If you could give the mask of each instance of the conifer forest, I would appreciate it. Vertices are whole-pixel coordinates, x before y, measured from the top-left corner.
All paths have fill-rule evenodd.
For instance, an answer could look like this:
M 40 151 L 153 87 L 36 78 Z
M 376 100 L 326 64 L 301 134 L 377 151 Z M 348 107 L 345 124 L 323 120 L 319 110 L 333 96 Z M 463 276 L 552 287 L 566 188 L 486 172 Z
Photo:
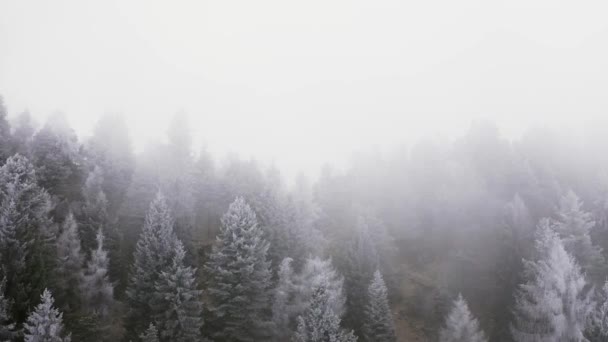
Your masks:
M 425 0 L 175 0 L 0 0 L 0 342 L 608 342 L 608 2 L 599 0 Z

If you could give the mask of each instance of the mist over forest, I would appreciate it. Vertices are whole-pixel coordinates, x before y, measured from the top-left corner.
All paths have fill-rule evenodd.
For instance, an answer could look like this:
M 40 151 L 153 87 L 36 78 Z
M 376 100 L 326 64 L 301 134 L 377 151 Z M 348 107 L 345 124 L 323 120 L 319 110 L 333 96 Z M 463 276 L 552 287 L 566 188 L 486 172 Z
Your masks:
M 230 341 L 605 341 L 608 336 L 608 270 L 606 261 L 608 245 L 608 142 L 602 129 L 590 129 L 577 140 L 546 127 L 529 128 L 519 139 L 506 139 L 492 122 L 476 121 L 456 140 L 425 138 L 407 148 L 357 153 L 346 167 L 333 169 L 329 161 L 317 178 L 301 174 L 290 182 L 277 167 L 238 157 L 222 158 L 194 148 L 187 114 L 173 115 L 164 139 L 150 143 L 139 153 L 135 153 L 123 115 L 101 115 L 90 136 L 80 140 L 63 114 L 53 114 L 39 127 L 34 126 L 29 112 L 9 113 L 3 103 L 0 107 L 0 253 L 1 259 L 0 338 L 12 341 Z

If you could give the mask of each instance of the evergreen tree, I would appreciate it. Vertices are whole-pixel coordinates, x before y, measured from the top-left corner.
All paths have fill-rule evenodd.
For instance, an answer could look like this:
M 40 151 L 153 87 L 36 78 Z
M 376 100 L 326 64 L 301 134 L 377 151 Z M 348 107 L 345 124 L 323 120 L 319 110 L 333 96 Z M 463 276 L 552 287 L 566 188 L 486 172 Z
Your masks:
M 44 126 L 34 137 L 32 143 L 32 162 L 35 166 L 39 184 L 47 190 L 52 195 L 57 197 L 59 203 L 63 204 L 55 211 L 66 210 L 68 202 L 79 198 L 83 176 L 82 171 L 83 162 L 77 137 L 63 114 L 55 114 L 49 118 Z M 54 216 L 62 218 L 66 212 L 57 212 Z
M 12 140 L 10 126 L 7 117 L 7 111 L 5 106 L 4 101 L 2 96 L 0 96 L 0 164 L 4 163 L 7 158 L 11 155 Z
M 79 297 L 80 282 L 82 278 L 82 270 L 84 263 L 84 257 L 81 251 L 80 241 L 77 224 L 71 212 L 64 221 L 57 243 L 57 271 L 56 275 L 57 281 L 57 289 L 55 290 L 58 306 L 62 311 L 72 313 L 80 309 Z
M 9 341 L 14 339 L 18 335 L 11 317 L 10 311 L 11 303 L 10 299 L 6 298 L 4 294 L 5 286 L 5 279 L 0 280 L 0 341 Z
M 312 296 L 308 307 L 304 313 L 298 317 L 298 325 L 294 340 L 296 342 L 355 342 L 357 339 L 352 331 L 348 332 L 344 331 L 340 326 L 340 317 L 334 312 L 332 308 L 330 292 L 326 283 L 322 283 L 312 289 Z
M 155 303 L 157 314 L 154 319 L 160 333 L 160 337 L 162 341 L 174 342 L 196 342 L 201 340 L 201 328 L 203 324 L 202 314 L 201 291 L 197 289 L 197 284 L 195 274 L 196 270 L 184 265 L 185 251 L 181 243 L 177 243 L 176 248 L 175 255 L 173 259 L 173 263 L 167 271 L 163 271 L 160 278 L 157 282 L 155 287 L 156 291 L 156 299 Z
M 139 336 L 142 342 L 159 342 L 158 333 L 156 326 L 152 323 L 151 322 L 149 326 L 146 330 L 146 331 Z
M 368 289 L 368 303 L 365 312 L 365 320 L 363 328 L 365 340 L 371 342 L 395 342 L 396 338 L 392 313 L 389 305 L 387 289 L 381 274 L 378 270 L 374 274 L 372 281 Z
M 53 307 L 54 301 L 50 292 L 46 288 L 41 296 L 41 302 L 29 316 L 26 323 L 24 324 L 25 336 L 25 342 L 70 342 L 71 340 L 70 335 L 63 332 L 62 312 Z
M 210 309 L 212 316 L 209 326 L 213 327 L 213 338 L 218 340 L 241 341 L 253 341 L 265 339 L 269 334 L 269 330 L 265 325 L 267 318 L 266 312 L 269 303 L 270 271 L 270 265 L 266 258 L 269 244 L 263 239 L 263 233 L 258 225 L 255 213 L 242 197 L 237 197 L 221 220 L 221 230 L 205 268 L 209 275 L 208 293 L 210 301 Z
M 582 204 L 579 198 L 573 191 L 569 191 L 566 195 L 562 196 L 559 207 L 558 218 L 554 226 L 555 231 L 559 234 L 563 241 L 564 247 L 568 253 L 572 255 L 583 270 L 596 278 L 602 278 L 597 274 L 599 273 L 604 261 L 601 248 L 592 244 L 590 233 L 595 224 L 590 213 L 586 212 L 581 208 Z
M 328 298 L 328 302 L 333 312 L 340 317 L 344 314 L 345 308 L 345 296 L 343 290 L 344 278 L 340 276 L 333 266 L 331 259 L 322 259 L 317 257 L 307 259 L 300 273 L 296 278 L 297 292 L 296 298 L 297 314 L 304 312 L 310 304 L 314 289 L 322 285 L 327 293 Z
M 487 340 L 484 333 L 479 327 L 479 323 L 472 315 L 464 298 L 459 294 L 458 298 L 454 301 L 453 307 L 448 315 L 446 319 L 445 326 L 440 333 L 440 342 L 486 342 Z
M 38 186 L 34 168 L 24 156 L 16 155 L 9 158 L 0 169 L 0 250 L 3 272 L 6 278 L 6 295 L 13 300 L 13 316 L 17 322 L 23 322 L 27 316 L 27 312 L 44 288 L 51 280 L 55 265 L 55 247 L 54 242 L 55 232 L 49 220 L 50 202 L 48 194 Z
M 109 260 L 107 251 L 105 251 L 103 246 L 104 236 L 100 229 L 97 234 L 97 248 L 93 251 L 84 271 L 81 287 L 81 291 L 83 299 L 85 311 L 91 314 L 95 314 L 102 318 L 107 318 L 110 314 L 114 305 L 113 291 L 114 292 L 113 286 L 108 277 Z
M 273 292 L 272 307 L 272 319 L 274 331 L 274 338 L 277 342 L 290 340 L 293 329 L 294 313 L 296 312 L 295 305 L 296 286 L 295 282 L 295 275 L 292 266 L 292 258 L 285 258 L 280 264 L 278 272 L 278 282 Z
M 22 155 L 30 157 L 31 144 L 33 136 L 35 132 L 35 128 L 30 114 L 28 111 L 23 111 L 17 118 L 15 124 L 13 135 L 13 145 L 14 143 L 13 151 Z
M 586 336 L 590 342 L 599 342 L 608 340 L 608 281 L 606 281 L 600 291 L 598 291 L 595 306 L 590 316 L 589 325 L 586 331 Z
M 146 325 L 158 312 L 151 305 L 155 299 L 155 285 L 160 278 L 162 273 L 171 267 L 175 255 L 176 247 L 179 242 L 173 230 L 173 220 L 164 197 L 159 192 L 150 205 L 144 226 L 134 254 L 134 260 L 126 293 L 130 311 L 128 321 L 128 329 L 132 334 L 145 329 Z
M 586 341 L 583 335 L 585 328 L 593 308 L 590 293 L 586 287 L 587 283 L 573 257 L 566 252 L 560 238 L 551 228 L 550 222 L 545 218 L 539 223 L 535 245 L 536 251 L 536 261 L 525 261 L 524 275 L 527 280 L 518 290 L 515 299 L 515 320 L 511 330 L 515 341 L 520 342 L 543 341 Z

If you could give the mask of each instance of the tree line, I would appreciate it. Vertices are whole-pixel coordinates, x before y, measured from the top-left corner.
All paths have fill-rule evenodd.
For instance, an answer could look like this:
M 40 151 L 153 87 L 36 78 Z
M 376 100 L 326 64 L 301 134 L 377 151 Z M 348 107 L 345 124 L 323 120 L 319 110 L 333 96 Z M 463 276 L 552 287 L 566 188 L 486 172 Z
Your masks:
M 355 156 L 347 169 L 338 172 L 327 166 L 312 184 L 303 175 L 288 185 L 275 167 L 264 167 L 255 161 L 229 157 L 219 162 L 203 148 L 195 154 L 185 115 L 175 115 L 167 128 L 167 141 L 150 143 L 140 154 L 134 154 L 125 122 L 119 115 L 105 115 L 97 122 L 91 136 L 81 142 L 62 114 L 54 114 L 38 129 L 27 112 L 9 118 L 5 106 L 0 104 L 0 341 L 333 341 L 397 341 L 414 337 L 442 341 L 602 341 L 608 338 L 608 292 L 605 250 L 608 240 L 608 194 L 607 159 L 601 152 L 601 136 L 588 136 L 588 141 L 564 140 L 541 129 L 531 130 L 518 141 L 505 140 L 490 123 L 476 123 L 465 136 L 453 142 L 423 141 L 411 148 L 385 153 L 374 151 Z

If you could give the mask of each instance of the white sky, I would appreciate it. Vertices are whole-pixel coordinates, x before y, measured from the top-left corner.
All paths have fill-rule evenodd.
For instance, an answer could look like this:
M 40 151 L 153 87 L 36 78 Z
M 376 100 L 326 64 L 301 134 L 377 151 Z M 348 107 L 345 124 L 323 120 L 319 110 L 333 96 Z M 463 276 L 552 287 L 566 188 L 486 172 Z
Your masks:
M 126 116 L 137 148 L 150 139 L 164 135 L 167 120 L 180 109 L 189 113 L 197 145 L 204 143 L 219 156 L 230 151 L 277 164 L 289 173 L 300 169 L 314 170 L 325 161 L 345 161 L 355 149 L 409 142 L 423 135 L 450 137 L 464 132 L 474 118 L 492 118 L 506 136 L 515 136 L 532 123 L 547 123 L 566 126 L 596 117 L 608 116 L 608 1 L 511 0 L 505 1 L 471 0 L 301 0 L 132 1 L 0 0 L 0 91 L 13 115 L 27 108 L 41 120 L 56 109 L 66 113 L 77 132 L 86 137 L 99 114 L 116 111 Z

